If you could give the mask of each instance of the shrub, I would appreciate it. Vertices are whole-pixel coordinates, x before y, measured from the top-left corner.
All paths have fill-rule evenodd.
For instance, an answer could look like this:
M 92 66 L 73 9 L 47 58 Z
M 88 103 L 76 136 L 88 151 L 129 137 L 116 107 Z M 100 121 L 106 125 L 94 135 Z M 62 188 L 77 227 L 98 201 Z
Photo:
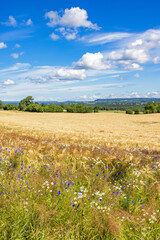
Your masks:
M 28 105 L 25 110 L 25 111 L 34 112 L 44 112 L 43 106 L 42 108 L 39 104 L 35 103 L 34 103 L 29 105 Z
M 140 114 L 140 109 L 138 108 L 134 110 L 135 114 Z
M 94 108 L 94 112 L 98 112 L 100 108 L 99 106 L 95 106 Z
M 133 111 L 131 110 L 126 110 L 126 114 L 133 114 Z

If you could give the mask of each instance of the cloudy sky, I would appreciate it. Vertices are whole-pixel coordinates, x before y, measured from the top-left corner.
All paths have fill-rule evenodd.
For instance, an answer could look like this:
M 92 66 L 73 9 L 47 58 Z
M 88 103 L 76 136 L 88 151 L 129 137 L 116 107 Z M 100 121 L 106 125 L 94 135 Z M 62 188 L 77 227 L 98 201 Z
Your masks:
M 73 100 L 93 100 L 102 98 L 137 97 L 160 97 L 160 13 L 159 15 L 160 3 L 158 0 L 137 0 L 133 1 L 123 0 L 116 0 L 112 1 L 100 0 L 91 1 L 81 0 L 61 0 L 57 1 L 49 0 L 30 0 L 24 1 L 14 0 L 8 0 L 1 2 L 0 15 L 0 100 L 19 100 L 29 95 L 33 96 L 37 101 L 54 100 L 58 101 Z

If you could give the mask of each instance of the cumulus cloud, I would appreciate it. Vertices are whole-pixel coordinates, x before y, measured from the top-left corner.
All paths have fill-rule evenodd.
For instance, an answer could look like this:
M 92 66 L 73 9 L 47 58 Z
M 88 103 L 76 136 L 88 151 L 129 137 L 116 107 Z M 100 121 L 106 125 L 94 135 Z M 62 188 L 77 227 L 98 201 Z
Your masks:
M 125 70 L 134 71 L 142 71 L 143 69 L 144 68 L 137 63 L 135 63 L 125 62 L 124 60 L 123 64 L 122 64 Z
M 65 9 L 64 13 L 61 17 L 56 11 L 51 11 L 46 13 L 45 16 L 46 19 L 49 18 L 49 23 L 48 21 L 47 26 L 51 27 L 55 27 L 57 25 L 63 26 L 71 28 L 86 27 L 84 28 L 96 29 L 96 30 L 100 28 L 96 25 L 98 24 L 94 24 L 90 21 L 88 21 L 88 16 L 87 11 L 78 7 L 73 7 L 70 9 Z
M 3 82 L 5 83 L 2 84 L 7 85 L 14 85 L 16 83 L 12 80 L 9 79 Z
M 146 95 L 146 97 L 151 98 L 160 98 L 160 92 L 156 91 L 154 92 L 148 92 Z
M 57 40 L 60 38 L 57 34 L 53 33 L 50 35 L 50 36 L 52 40 L 56 41 Z
M 7 47 L 7 46 L 4 42 L 0 42 L 0 49 L 8 48 Z
M 137 92 L 133 92 L 128 96 L 131 98 L 140 98 L 140 96 Z
M 25 26 L 29 26 L 33 25 L 33 23 L 31 19 L 26 20 L 28 21 L 22 20 L 21 24 L 20 22 L 19 24 L 16 19 L 12 16 L 9 16 L 8 20 L 6 22 L 2 22 L 1 24 L 6 26 L 10 26 L 15 27 L 19 25 Z
M 11 56 L 15 59 L 17 59 L 25 53 L 23 52 L 19 52 L 21 53 L 12 53 Z
M 46 66 L 44 69 L 43 66 L 36 69 L 36 68 L 32 70 L 33 71 L 27 73 L 27 76 L 25 75 L 26 80 L 28 80 L 34 83 L 39 83 L 39 84 L 52 82 L 67 81 L 81 80 L 83 80 L 86 78 L 86 74 L 84 69 L 78 70 L 80 69 L 64 68 L 57 68 Z
M 17 26 L 17 22 L 15 18 L 13 16 L 9 16 L 9 18 L 6 22 L 2 22 L 3 25 L 9 26 L 13 26 L 13 27 Z
M 55 77 L 61 80 L 74 80 L 72 79 L 78 80 L 82 80 L 86 78 L 85 70 L 84 69 L 80 70 L 74 69 L 70 69 L 60 68 L 62 69 L 58 69 L 56 72 Z
M 45 14 L 45 18 L 50 20 L 49 21 L 47 24 L 47 26 L 54 28 L 58 26 L 60 27 L 59 30 L 62 30 L 61 27 L 63 28 L 63 31 L 60 31 L 64 37 L 68 40 L 70 40 L 75 39 L 78 31 L 77 29 L 82 27 L 85 28 L 90 29 L 97 30 L 101 29 L 96 25 L 98 24 L 93 24 L 92 22 L 88 20 L 88 16 L 87 11 L 78 7 L 73 7 L 70 9 L 66 8 L 64 12 L 62 15 L 56 11 L 50 11 Z
M 31 26 L 33 23 L 31 19 L 28 19 L 27 23 L 26 21 L 26 26 Z
M 148 63 L 148 62 L 156 64 L 160 63 L 160 58 L 157 54 L 160 48 L 160 29 L 150 29 L 142 33 L 134 33 L 127 36 L 127 34 L 125 39 L 120 39 L 121 41 L 120 42 L 116 42 L 116 50 L 105 52 L 103 54 L 105 61 L 110 59 L 111 64 L 114 65 L 114 64 L 124 68 L 126 70 L 133 70 L 131 71 L 139 70 L 143 70 L 143 66 L 141 65 Z M 116 40 L 116 35 L 110 33 L 107 37 L 106 39 L 111 41 L 115 38 Z M 103 41 L 103 36 L 102 34 L 102 38 L 100 37 L 96 39 L 96 35 L 93 39 L 93 42 L 101 43 L 101 39 Z M 122 32 L 119 36 L 119 38 L 123 36 Z M 104 42 L 106 36 L 104 34 Z M 124 37 L 125 35 L 127 33 L 124 33 Z M 117 38 L 118 39 L 118 35 Z
M 153 58 L 153 63 L 156 64 L 160 63 L 160 57 L 158 56 Z
M 132 48 L 134 49 L 130 48 L 132 49 L 126 49 L 119 51 L 112 51 L 109 55 L 109 59 L 116 60 L 132 60 L 137 62 L 138 63 L 144 63 L 148 61 L 149 60 L 149 56 L 148 55 L 145 51 L 144 49 L 140 49 Z
M 101 70 L 108 69 L 112 67 L 109 62 L 108 65 L 104 60 L 104 58 L 102 54 L 103 53 L 97 52 L 99 53 L 88 53 L 87 51 L 87 53 L 83 55 L 81 59 L 76 63 L 72 64 L 76 67 L 78 67 L 88 69 L 94 69 Z

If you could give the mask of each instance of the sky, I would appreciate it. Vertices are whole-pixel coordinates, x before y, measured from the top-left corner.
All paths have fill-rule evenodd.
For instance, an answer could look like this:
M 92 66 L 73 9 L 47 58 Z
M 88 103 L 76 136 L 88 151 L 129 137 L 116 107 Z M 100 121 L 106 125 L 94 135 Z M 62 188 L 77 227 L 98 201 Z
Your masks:
M 33 96 L 36 101 L 87 101 L 106 98 L 127 98 L 150 97 L 160 98 L 160 13 L 159 15 L 160 4 L 160 0 L 136 0 L 132 1 L 124 0 L 96 0 L 92 1 L 80 0 L 61 0 L 57 1 L 49 0 L 25 0 L 21 1 L 17 0 L 7 0 L 1 2 L 0 13 L 0 100 L 5 101 L 18 101 L 28 96 Z

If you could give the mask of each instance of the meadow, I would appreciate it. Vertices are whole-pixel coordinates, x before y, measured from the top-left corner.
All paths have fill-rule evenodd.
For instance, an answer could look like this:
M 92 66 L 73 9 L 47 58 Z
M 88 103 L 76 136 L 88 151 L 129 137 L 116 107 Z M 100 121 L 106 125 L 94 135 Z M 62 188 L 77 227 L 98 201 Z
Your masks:
M 93 240 L 156 240 L 160 239 L 160 114 L 136 115 L 128 115 L 120 113 L 95 113 L 89 114 L 55 113 L 34 113 L 10 111 L 0 111 L 0 239 L 6 240 L 11 239 L 20 240 L 24 239 L 47 240 L 58 239 L 67 240 Z

